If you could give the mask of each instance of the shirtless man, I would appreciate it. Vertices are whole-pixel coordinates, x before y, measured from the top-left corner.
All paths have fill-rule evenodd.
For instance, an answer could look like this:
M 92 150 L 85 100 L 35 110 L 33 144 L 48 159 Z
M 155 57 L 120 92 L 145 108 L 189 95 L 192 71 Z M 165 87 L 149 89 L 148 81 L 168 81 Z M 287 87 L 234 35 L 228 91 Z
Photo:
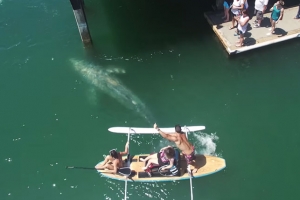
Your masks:
M 158 132 L 159 132 L 162 137 L 169 140 L 170 141 L 174 142 L 178 148 L 179 149 L 180 149 L 186 160 L 188 165 L 188 169 L 189 169 L 189 165 L 193 163 L 193 164 L 195 168 L 192 173 L 196 173 L 198 169 L 196 166 L 195 159 L 196 159 L 195 155 L 195 151 L 194 147 L 188 140 L 184 132 L 182 132 L 181 127 L 180 125 L 176 125 L 175 128 L 175 133 L 165 133 L 161 131 L 158 127 L 156 123 L 155 122 L 154 127 Z
M 127 142 L 125 146 L 125 148 L 124 152 L 118 152 L 114 149 L 113 149 L 109 151 L 109 156 L 108 154 L 103 162 L 95 166 L 96 169 L 99 170 L 105 170 L 105 173 L 117 174 L 118 169 L 122 168 L 123 167 L 123 163 L 122 156 L 127 155 L 128 153 L 128 149 L 129 143 Z

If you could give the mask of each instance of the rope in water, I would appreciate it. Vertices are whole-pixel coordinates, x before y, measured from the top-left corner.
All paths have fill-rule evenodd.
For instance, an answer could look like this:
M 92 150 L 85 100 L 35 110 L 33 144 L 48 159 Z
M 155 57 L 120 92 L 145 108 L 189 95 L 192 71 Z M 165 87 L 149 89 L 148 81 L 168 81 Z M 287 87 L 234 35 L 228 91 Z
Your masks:
M 190 167 L 190 165 L 188 165 L 188 169 L 187 170 L 189 171 L 190 179 L 190 190 L 191 200 L 193 200 L 193 190 L 192 179 L 192 175 Z M 188 137 L 188 129 L 185 125 L 186 135 L 187 139 Z
M 125 193 L 124 200 L 128 199 L 127 198 L 127 178 L 126 176 L 125 185 Z
M 190 174 L 190 188 L 191 196 L 191 200 L 193 200 L 193 189 L 192 180 L 192 176 Z
M 125 192 L 124 196 L 124 200 L 127 200 L 127 178 L 126 176 L 125 183 L 125 191 L 124 194 Z M 128 155 L 129 153 L 129 146 L 130 136 L 130 132 L 131 128 L 129 126 L 128 136 L 127 140 L 128 146 Z

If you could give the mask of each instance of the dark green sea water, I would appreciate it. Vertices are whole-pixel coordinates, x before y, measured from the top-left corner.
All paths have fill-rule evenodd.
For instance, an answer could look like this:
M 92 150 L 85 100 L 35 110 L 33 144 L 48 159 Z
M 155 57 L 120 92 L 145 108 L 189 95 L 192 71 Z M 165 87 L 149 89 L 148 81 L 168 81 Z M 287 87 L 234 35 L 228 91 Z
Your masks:
M 127 136 L 110 133 L 106 129 L 115 126 L 151 127 L 155 121 L 162 127 L 171 127 L 178 123 L 185 125 L 205 125 L 206 129 L 201 133 L 191 135 L 191 141 L 196 144 L 197 152 L 216 155 L 226 159 L 227 166 L 225 170 L 209 176 L 193 180 L 195 200 L 208 200 L 299 199 L 300 138 L 299 134 L 300 92 L 300 65 L 299 58 L 300 40 L 294 40 L 242 54 L 229 58 L 203 16 L 203 12 L 210 9 L 210 2 L 202 4 L 197 1 L 130 1 L 86 0 L 86 10 L 94 45 L 90 48 L 83 48 L 69 1 L 26 0 L 22 1 L 2 0 L 0 6 L 0 135 L 0 196 L 1 200 L 57 199 L 90 200 L 97 199 L 118 200 L 124 197 L 124 183 L 100 177 L 94 170 L 65 170 L 66 165 L 93 167 L 112 148 L 123 149 Z M 128 183 L 128 195 L 131 200 L 149 199 L 172 200 L 189 200 L 189 181 L 161 183 Z M 155 151 L 167 143 L 158 136 L 132 136 L 130 148 L 131 153 L 146 153 Z M 91 72 L 85 78 L 75 68 L 76 63 L 78 68 Z M 92 73 L 91 68 L 98 71 Z

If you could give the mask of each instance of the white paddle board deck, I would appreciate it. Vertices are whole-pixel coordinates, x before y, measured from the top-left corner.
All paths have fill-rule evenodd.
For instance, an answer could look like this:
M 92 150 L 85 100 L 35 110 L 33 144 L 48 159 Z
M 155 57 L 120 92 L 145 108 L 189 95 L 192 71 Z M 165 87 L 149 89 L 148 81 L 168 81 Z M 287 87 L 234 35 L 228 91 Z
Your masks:
M 130 134 L 154 134 L 159 132 L 156 129 L 152 128 L 147 128 L 129 127 L 112 127 L 108 129 L 110 132 L 117 133 L 123 133 L 128 134 L 130 130 Z M 182 131 L 185 132 L 191 132 L 203 130 L 205 129 L 205 126 L 188 126 L 185 128 L 186 127 L 182 127 Z M 160 128 L 161 131 L 168 133 L 175 132 L 175 128 L 173 127 L 171 128 Z
M 145 166 L 145 163 L 140 161 L 140 157 L 144 157 L 150 154 L 143 154 L 141 155 L 135 155 L 131 164 L 130 169 L 134 172 L 132 176 L 128 180 L 132 179 L 133 181 L 142 182 L 154 182 L 173 181 L 177 181 L 189 179 L 189 175 L 186 171 L 187 165 L 186 161 L 182 155 L 180 157 L 180 176 L 162 176 L 158 177 L 152 176 L 154 177 L 145 176 L 145 172 L 141 168 Z M 196 155 L 196 166 L 198 166 L 198 171 L 195 173 L 193 173 L 194 178 L 197 178 L 209 175 L 218 172 L 226 167 L 226 163 L 224 159 L 218 157 L 207 155 Z M 102 176 L 116 180 L 125 181 L 125 177 L 118 174 L 111 174 L 105 173 L 105 170 L 97 170 Z M 127 157 L 123 157 L 123 161 L 124 159 Z M 193 169 L 193 166 L 190 167 Z

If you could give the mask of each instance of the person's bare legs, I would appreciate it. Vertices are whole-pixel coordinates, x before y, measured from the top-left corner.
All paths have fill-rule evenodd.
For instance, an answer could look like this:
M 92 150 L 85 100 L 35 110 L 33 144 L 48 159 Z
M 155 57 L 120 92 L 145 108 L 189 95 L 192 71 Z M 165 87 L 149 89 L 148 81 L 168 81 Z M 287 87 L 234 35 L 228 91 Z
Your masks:
M 262 20 L 264 19 L 263 14 L 261 11 L 256 10 L 255 15 L 256 13 L 256 21 L 258 22 L 256 22 L 254 27 L 257 28 L 259 28 L 261 25 Z
M 226 9 L 224 5 L 223 9 L 224 7 L 224 16 L 221 18 L 224 19 L 226 18 Z
M 154 154 L 147 156 L 145 159 L 141 158 L 140 157 L 140 161 L 145 162 L 152 158 L 156 157 L 158 155 L 155 154 Z
M 151 164 L 158 164 L 158 159 L 156 158 L 151 158 L 148 162 L 146 166 L 144 167 L 148 168 L 150 165 Z
M 262 20 L 257 20 L 257 24 L 259 28 Z
M 108 163 L 113 161 L 113 159 L 109 154 L 108 157 L 107 155 L 104 161 L 105 162 L 100 163 L 95 166 L 95 169 L 100 170 L 104 169 L 105 167 L 105 165 L 106 167 Z
M 232 18 L 232 27 L 229 28 L 232 29 L 235 27 L 235 22 L 236 20 L 234 15 Z
M 240 33 L 240 37 L 238 45 L 235 46 L 240 47 L 244 45 L 244 34 L 242 33 Z
M 153 158 L 150 158 L 148 161 L 146 166 L 141 169 L 146 170 L 150 165 L 151 164 L 159 164 L 158 161 L 157 157 Z
M 274 29 L 275 31 L 275 22 L 272 18 L 270 19 L 271 23 L 271 33 L 274 34 L 275 33 Z
M 225 9 L 224 13 L 225 11 L 225 17 L 223 18 L 224 20 L 224 22 L 228 22 L 229 20 L 229 9 Z
M 104 166 L 96 167 L 97 170 L 103 170 L 107 169 L 112 170 L 114 169 L 113 165 L 109 163 L 106 163 Z
M 108 169 L 113 170 L 114 168 L 112 164 L 113 158 L 109 155 L 105 158 L 104 162 L 101 163 L 95 166 L 95 169 L 100 170 Z
M 189 173 L 192 172 L 192 174 L 197 173 L 197 172 L 199 168 L 196 163 L 196 160 L 193 160 L 187 164 L 187 169 Z M 191 166 L 193 166 L 193 170 L 191 170 Z
M 140 161 L 144 162 L 148 161 L 146 166 L 142 168 L 144 170 L 148 168 L 149 166 L 153 161 L 153 160 L 157 160 L 157 154 L 153 154 L 151 155 L 150 155 L 144 159 L 142 158 L 140 158 Z
M 244 44 L 244 33 L 241 33 L 240 36 L 240 43 L 242 47 Z

